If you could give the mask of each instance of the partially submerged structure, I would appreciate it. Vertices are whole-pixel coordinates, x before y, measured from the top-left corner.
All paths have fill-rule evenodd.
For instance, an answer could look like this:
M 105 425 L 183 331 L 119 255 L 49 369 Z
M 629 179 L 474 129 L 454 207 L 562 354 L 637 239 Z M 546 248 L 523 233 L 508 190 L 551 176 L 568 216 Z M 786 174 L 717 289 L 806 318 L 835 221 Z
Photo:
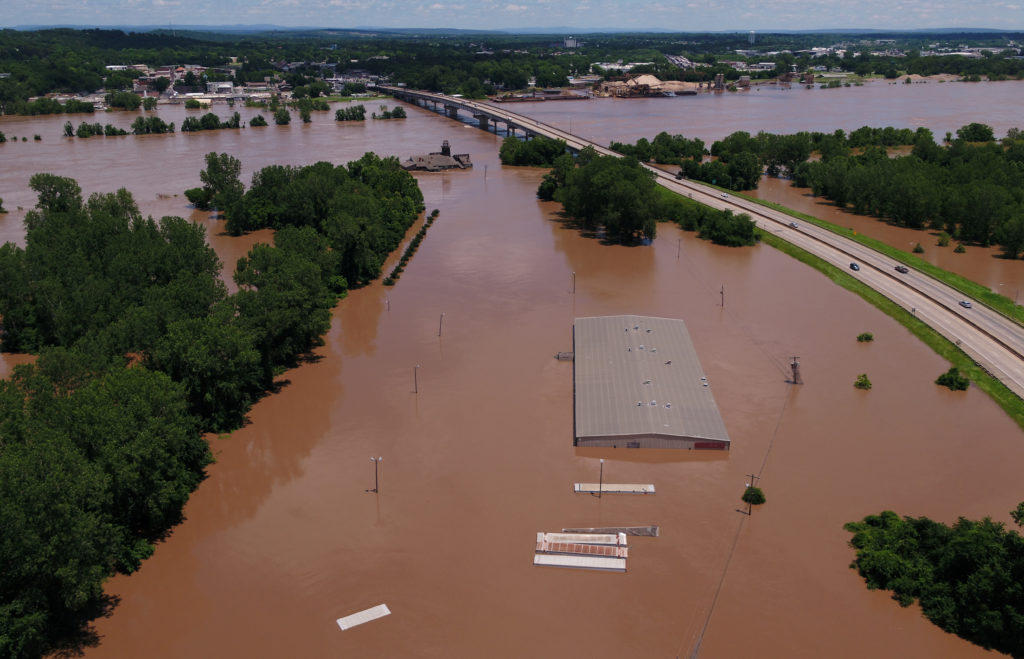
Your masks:
M 575 420 L 574 445 L 635 448 L 729 449 L 730 440 L 683 320 L 630 315 L 577 318 L 573 327 Z
M 465 169 L 473 167 L 469 154 L 458 154 L 452 155 L 448 140 L 444 140 L 440 151 L 422 155 L 415 155 L 400 164 L 404 170 L 440 171 L 454 169 Z

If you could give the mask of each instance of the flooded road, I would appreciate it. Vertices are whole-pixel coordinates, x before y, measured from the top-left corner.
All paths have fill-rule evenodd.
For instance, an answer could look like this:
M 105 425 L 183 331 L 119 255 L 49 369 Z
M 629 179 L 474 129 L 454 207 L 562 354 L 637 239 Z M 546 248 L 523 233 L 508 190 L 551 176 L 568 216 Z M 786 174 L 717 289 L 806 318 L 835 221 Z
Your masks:
M 244 177 L 269 162 L 348 161 L 368 150 L 401 156 L 436 149 L 444 138 L 473 157 L 473 171 L 418 175 L 428 209 L 439 208 L 438 218 L 395 288 L 372 284 L 340 302 L 318 361 L 284 373 L 288 386 L 254 406 L 247 427 L 211 442 L 217 461 L 186 507 L 184 521 L 135 575 L 111 579 L 108 590 L 121 599 L 112 616 L 96 623 L 102 642 L 86 654 L 97 657 L 211 655 L 266 657 L 289 656 L 688 656 L 698 642 L 728 560 L 729 567 L 700 648 L 702 657 L 731 657 L 755 651 L 762 656 L 981 656 L 983 651 L 932 626 L 916 608 L 902 609 L 882 593 L 870 592 L 848 565 L 853 556 L 841 524 L 887 508 L 950 522 L 960 515 L 1004 520 L 1020 498 L 1018 465 L 1024 460 L 1024 435 L 989 398 L 975 388 L 956 394 L 931 383 L 948 365 L 894 321 L 816 272 L 764 245 L 742 250 L 716 247 L 664 224 L 651 247 L 605 246 L 561 224 L 554 206 L 533 197 L 543 171 L 499 166 L 497 137 L 410 106 L 408 120 L 337 126 L 322 113 L 308 126 L 144 138 L 35 145 L 43 155 L 18 160 L 20 172 L 0 171 L 5 206 L 32 204 L 24 179 L 39 167 L 78 178 L 85 191 L 132 189 L 144 213 L 189 215 L 181 190 L 197 185 L 204 152 L 229 150 L 243 161 Z M 569 347 L 572 318 L 625 312 L 685 319 L 733 443 L 729 453 L 573 449 L 571 365 L 552 358 Z M 662 526 L 661 538 L 633 538 L 625 575 L 532 567 L 535 533 L 566 527 L 654 523 Z M 594 479 L 602 456 L 608 481 L 655 483 L 657 495 L 588 497 L 571 494 L 572 482 Z M 746 473 L 760 473 L 768 502 L 748 518 L 737 511 Z M 334 619 L 385 602 L 393 615 L 346 632 L 338 631 Z M 202 216 L 218 254 L 231 260 L 255 239 L 218 236 L 219 225 Z M 805 386 L 788 385 L 785 364 L 793 354 L 801 358 Z M 374 482 L 370 456 L 384 456 L 379 496 L 364 492 Z M 869 393 L 853 389 L 853 379 L 866 371 L 875 385 Z M 4 235 L 18 235 L 14 212 L 0 221 Z M 874 344 L 856 343 L 860 331 L 874 332 Z M 419 394 L 413 394 L 413 367 L 419 363 Z

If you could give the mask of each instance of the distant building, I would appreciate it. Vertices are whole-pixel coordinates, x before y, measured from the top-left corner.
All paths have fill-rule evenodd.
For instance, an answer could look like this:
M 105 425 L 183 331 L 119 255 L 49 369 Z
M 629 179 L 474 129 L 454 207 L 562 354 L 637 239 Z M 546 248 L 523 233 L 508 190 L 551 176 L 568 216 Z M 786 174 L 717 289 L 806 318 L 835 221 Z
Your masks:
M 469 154 L 458 154 L 452 155 L 449 142 L 444 139 L 440 152 L 433 152 L 423 155 L 415 155 L 400 164 L 406 170 L 440 171 L 452 169 L 467 169 L 472 167 L 471 159 Z
M 574 49 L 580 47 L 580 42 L 576 38 L 572 37 L 566 37 L 563 42 L 563 47 L 569 49 Z
M 749 32 L 748 39 L 748 43 L 750 44 L 754 44 L 755 42 L 755 32 L 756 31 L 752 30 Z

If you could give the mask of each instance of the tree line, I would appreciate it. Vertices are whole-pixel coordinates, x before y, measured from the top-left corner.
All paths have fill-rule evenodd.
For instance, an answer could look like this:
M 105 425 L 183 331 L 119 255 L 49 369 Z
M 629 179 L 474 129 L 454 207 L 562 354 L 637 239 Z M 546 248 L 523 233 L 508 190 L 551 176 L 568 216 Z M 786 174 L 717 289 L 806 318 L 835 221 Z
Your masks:
M 717 211 L 664 189 L 656 184 L 654 173 L 644 167 L 633 157 L 601 156 L 589 145 L 575 158 L 566 152 L 555 158 L 553 167 L 543 178 L 537 192 L 538 199 L 561 202 L 566 215 L 576 220 L 583 231 L 602 232 L 606 241 L 629 244 L 654 240 L 658 220 L 677 222 L 683 230 L 698 231 L 698 237 L 726 246 L 754 245 L 758 239 L 753 220 L 747 214 L 735 215 L 729 211 Z
M 34 174 L 29 183 L 38 196 L 37 207 L 26 214 L 26 247 L 0 246 L 0 338 L 3 350 L 37 352 L 36 363 L 17 367 L 11 380 L 0 381 L 0 561 L 0 655 L 26 658 L 76 646 L 89 638 L 88 623 L 113 605 L 102 589 L 108 575 L 135 571 L 169 529 L 180 520 L 182 508 L 212 457 L 201 433 L 239 428 L 253 402 L 272 388 L 273 380 L 323 341 L 333 307 L 349 284 L 370 276 L 365 263 L 381 260 L 394 245 L 390 220 L 422 205 L 415 179 L 396 176 L 390 162 L 369 154 L 347 166 L 313 165 L 302 181 L 319 188 L 314 198 L 297 182 L 289 191 L 255 189 L 278 194 L 276 210 L 307 223 L 280 221 L 273 245 L 257 244 L 238 262 L 234 278 L 239 290 L 230 296 L 219 276 L 222 264 L 206 242 L 204 228 L 178 217 L 144 218 L 127 190 L 84 198 L 75 180 L 47 174 Z M 224 167 L 214 168 L 206 183 L 221 186 Z M 230 156 L 210 155 L 233 173 Z M 323 235 L 316 227 L 330 225 Z
M 526 140 L 510 136 L 503 139 L 499 152 L 500 162 L 505 165 L 528 166 L 554 166 L 556 160 L 567 153 L 567 146 L 565 140 L 558 140 L 538 135 Z
M 1024 249 L 1024 140 L 1018 130 L 1012 130 L 1002 142 L 978 140 L 992 137 L 991 128 L 978 124 L 963 127 L 943 145 L 937 144 L 926 129 L 918 129 L 913 150 L 909 155 L 890 158 L 882 148 L 870 147 L 858 156 L 852 154 L 823 156 L 820 162 L 805 162 L 796 169 L 794 184 L 811 188 L 814 193 L 861 214 L 872 214 L 911 228 L 930 228 L 944 231 L 957 240 L 985 245 L 999 244 L 1008 258 L 1016 258 Z
M 922 517 L 901 517 L 890 510 L 844 526 L 852 534 L 851 545 L 857 551 L 852 565 L 864 579 L 869 589 L 889 589 L 902 607 L 918 601 L 925 616 L 944 630 L 978 645 L 1017 657 L 1024 656 L 1024 537 L 987 517 L 980 521 L 961 518 L 951 526 Z M 1018 525 L 1024 524 L 1024 502 L 1010 514 Z
M 622 154 L 632 156 L 643 162 L 680 165 L 680 177 L 711 183 L 720 187 L 736 190 L 749 190 L 757 188 L 761 176 L 765 171 L 769 176 L 790 175 L 816 151 L 826 158 L 838 155 L 848 155 L 852 149 L 874 145 L 893 146 L 914 144 L 921 135 L 932 136 L 926 129 L 911 130 L 890 127 L 878 128 L 864 126 L 847 134 L 842 129 L 832 133 L 804 132 L 788 135 L 771 134 L 763 131 L 753 136 L 744 131 L 737 131 L 722 139 L 714 142 L 709 151 L 702 140 L 661 132 L 651 140 L 642 138 L 633 144 L 614 142 L 609 147 Z M 706 159 L 709 154 L 715 158 Z

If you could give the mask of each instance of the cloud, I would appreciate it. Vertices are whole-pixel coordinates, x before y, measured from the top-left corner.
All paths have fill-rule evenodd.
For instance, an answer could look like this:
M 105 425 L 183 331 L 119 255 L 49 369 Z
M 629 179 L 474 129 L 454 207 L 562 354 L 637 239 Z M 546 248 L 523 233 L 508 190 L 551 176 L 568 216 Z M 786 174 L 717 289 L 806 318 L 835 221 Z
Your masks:
M 528 10 L 527 6 L 508 3 L 510 4 L 505 4 L 504 11 L 509 12 L 515 13 L 524 12 Z

